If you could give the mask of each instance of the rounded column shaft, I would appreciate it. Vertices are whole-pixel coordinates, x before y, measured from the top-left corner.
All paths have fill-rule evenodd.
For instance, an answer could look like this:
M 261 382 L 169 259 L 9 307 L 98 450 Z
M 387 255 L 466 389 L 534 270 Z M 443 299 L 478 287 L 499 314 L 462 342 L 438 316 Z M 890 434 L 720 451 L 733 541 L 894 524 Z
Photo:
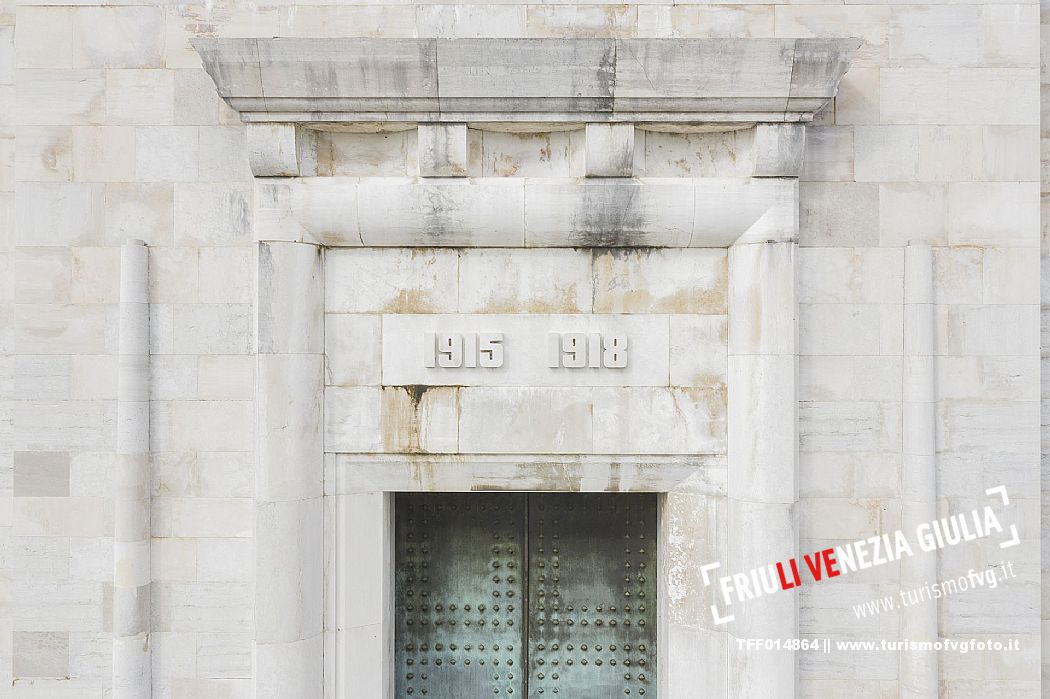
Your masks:
M 147 697 L 151 696 L 150 581 L 149 341 L 148 250 L 144 243 L 133 240 L 122 246 L 119 312 L 116 460 L 114 475 L 114 561 L 112 629 L 113 636 L 112 681 L 114 698 L 121 699 Z

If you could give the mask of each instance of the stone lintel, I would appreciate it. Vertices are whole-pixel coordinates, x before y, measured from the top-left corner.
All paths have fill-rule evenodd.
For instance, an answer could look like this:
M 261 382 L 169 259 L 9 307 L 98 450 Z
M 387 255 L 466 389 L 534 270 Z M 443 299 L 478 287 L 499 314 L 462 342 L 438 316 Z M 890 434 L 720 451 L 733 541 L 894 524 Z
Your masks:
M 485 247 L 727 247 L 741 241 L 796 241 L 798 182 L 793 178 L 639 178 L 621 177 L 563 178 L 505 177 L 465 178 L 323 177 L 256 179 L 256 236 L 258 240 L 285 240 L 328 246 Z
M 601 455 L 579 454 L 567 455 L 439 454 L 399 455 L 365 455 L 341 453 L 332 455 L 330 466 L 326 471 L 325 493 L 330 495 L 365 492 L 428 491 L 462 492 L 524 490 L 587 492 L 684 492 L 711 495 L 725 495 L 725 457 L 717 454 L 678 456 Z

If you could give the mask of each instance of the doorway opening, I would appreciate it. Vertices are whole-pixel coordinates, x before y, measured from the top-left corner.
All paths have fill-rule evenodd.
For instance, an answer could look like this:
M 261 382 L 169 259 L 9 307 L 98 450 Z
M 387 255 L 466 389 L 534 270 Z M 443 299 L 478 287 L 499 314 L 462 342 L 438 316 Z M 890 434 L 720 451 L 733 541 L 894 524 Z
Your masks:
M 395 495 L 395 693 L 398 698 L 457 699 L 490 696 L 516 696 L 537 699 L 558 695 L 579 699 L 607 699 L 614 696 L 656 697 L 657 631 L 657 495 L 650 493 L 400 493 Z

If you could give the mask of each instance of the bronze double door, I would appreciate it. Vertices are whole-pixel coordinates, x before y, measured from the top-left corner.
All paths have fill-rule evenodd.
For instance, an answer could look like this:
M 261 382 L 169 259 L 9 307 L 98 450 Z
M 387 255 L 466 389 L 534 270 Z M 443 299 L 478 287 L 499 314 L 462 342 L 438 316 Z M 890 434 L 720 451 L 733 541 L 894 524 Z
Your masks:
M 600 699 L 656 696 L 656 495 L 650 494 L 497 493 L 401 493 L 395 500 L 395 627 L 396 696 L 403 699 L 465 699 L 514 696 L 535 698 Z

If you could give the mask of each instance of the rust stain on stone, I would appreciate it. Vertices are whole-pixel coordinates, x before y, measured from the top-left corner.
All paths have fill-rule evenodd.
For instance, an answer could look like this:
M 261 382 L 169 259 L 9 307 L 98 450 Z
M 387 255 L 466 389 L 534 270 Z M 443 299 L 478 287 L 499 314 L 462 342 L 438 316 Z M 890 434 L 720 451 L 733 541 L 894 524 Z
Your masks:
M 429 428 L 436 412 L 439 420 L 449 406 L 447 401 L 451 401 L 453 410 L 458 416 L 459 408 L 459 397 L 457 387 L 421 385 L 382 386 L 380 423 L 384 451 L 390 453 L 407 453 L 416 454 L 429 453 L 427 438 Z
M 402 270 L 401 265 L 407 265 L 412 274 L 409 278 L 409 283 L 417 285 L 411 288 L 399 288 L 395 296 L 382 305 L 378 311 L 388 313 L 432 313 L 444 310 L 440 304 L 441 299 L 436 296 L 436 290 L 423 287 L 419 284 L 419 278 L 428 276 L 429 270 L 437 261 L 437 255 L 433 250 L 413 248 L 409 251 L 409 259 L 400 261 L 398 265 L 398 273 Z
M 67 150 L 59 145 L 55 145 L 46 149 L 42 152 L 40 157 L 41 165 L 47 170 L 52 172 L 57 171 L 61 155 Z
M 409 388 L 418 389 L 419 387 L 386 386 L 382 388 L 380 411 L 381 411 L 380 421 L 384 451 L 393 453 L 414 452 L 421 451 L 419 441 L 420 426 L 419 403 L 426 389 L 410 391 Z
M 726 388 L 725 383 L 725 376 L 721 375 L 704 373 L 697 376 L 695 383 L 700 387 L 711 389 L 725 393 Z
M 535 298 L 528 295 L 519 295 L 512 292 L 507 295 L 502 295 L 497 298 L 491 298 L 482 304 L 476 312 L 480 313 L 501 314 L 516 314 L 521 313 L 536 314 L 559 313 L 578 313 L 585 312 L 577 302 L 577 285 L 573 284 L 560 288 L 554 298 Z
M 749 302 L 746 311 L 751 318 L 749 343 L 753 346 L 759 345 L 761 341 L 761 334 L 763 310 L 762 297 L 760 290 L 757 286 L 753 286 L 749 291 L 748 296 Z
M 408 461 L 411 471 L 411 479 L 417 485 L 419 490 L 429 490 L 436 481 L 436 472 L 434 464 L 430 461 L 425 459 L 410 459 Z
M 431 388 L 431 386 L 418 384 L 416 385 L 407 385 L 402 387 L 405 391 L 412 403 L 414 407 L 418 410 L 421 401 L 426 392 Z
M 510 155 L 503 153 L 496 157 L 493 162 L 493 169 L 496 176 L 510 177 L 516 175 L 520 167 L 520 163 L 517 163 Z
M 659 295 L 653 293 L 651 281 L 638 265 L 642 258 L 652 256 L 658 250 L 653 248 L 603 251 L 594 255 L 594 312 L 710 314 L 722 314 L 726 312 L 728 285 L 728 272 L 726 263 L 720 266 L 716 275 L 697 278 L 686 286 L 678 286 L 669 294 Z
M 417 289 L 401 289 L 394 298 L 385 304 L 381 310 L 388 313 L 415 313 L 432 312 L 438 310 L 436 306 L 429 299 L 427 293 Z

